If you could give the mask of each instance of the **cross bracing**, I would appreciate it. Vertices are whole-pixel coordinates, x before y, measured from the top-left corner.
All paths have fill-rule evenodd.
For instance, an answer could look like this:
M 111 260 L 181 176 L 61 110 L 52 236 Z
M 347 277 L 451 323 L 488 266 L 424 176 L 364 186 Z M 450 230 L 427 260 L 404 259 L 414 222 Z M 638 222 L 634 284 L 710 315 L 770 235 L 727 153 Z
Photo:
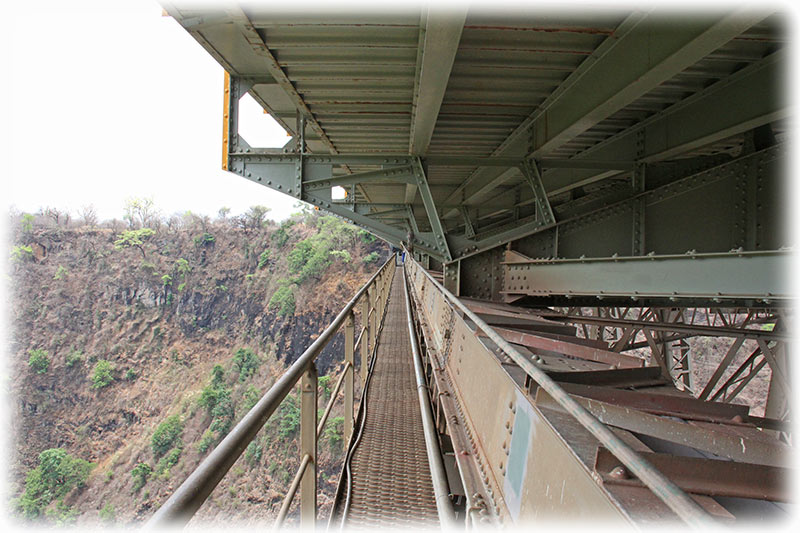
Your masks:
M 785 228 L 786 201 L 782 173 L 790 105 L 784 89 L 788 61 L 783 13 L 767 7 L 709 11 L 689 17 L 659 9 L 559 14 L 531 9 L 502 15 L 479 9 L 444 12 L 428 9 L 366 14 L 271 12 L 268 6 L 233 7 L 222 10 L 167 6 L 167 10 L 219 61 L 230 77 L 225 162 L 226 169 L 342 216 L 396 245 L 406 242 L 437 265 L 460 261 L 506 246 L 532 257 L 569 258 L 727 252 L 735 248 L 750 252 L 774 252 L 792 244 Z M 268 150 L 251 147 L 236 133 L 236 101 L 247 91 L 293 136 L 283 149 Z M 345 200 L 331 200 L 333 186 L 345 187 Z M 778 282 L 769 293 L 787 295 Z

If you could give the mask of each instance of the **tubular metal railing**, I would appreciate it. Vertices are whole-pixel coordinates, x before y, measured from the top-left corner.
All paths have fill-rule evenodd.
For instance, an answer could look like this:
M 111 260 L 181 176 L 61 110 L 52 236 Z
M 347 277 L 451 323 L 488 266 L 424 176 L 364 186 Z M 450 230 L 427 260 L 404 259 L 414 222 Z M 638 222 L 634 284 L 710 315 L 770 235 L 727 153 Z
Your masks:
M 663 502 L 693 529 L 703 529 L 710 524 L 710 515 L 682 490 L 575 400 L 554 380 L 519 352 L 433 277 L 423 266 L 418 263 L 407 253 L 408 258 L 405 263 L 405 272 L 414 291 L 436 290 L 456 309 L 469 319 L 568 413 L 573 417 L 637 477 Z M 432 287 L 418 287 L 428 282 Z
M 274 527 L 280 527 L 287 515 L 298 488 L 301 492 L 300 515 L 302 528 L 313 527 L 316 521 L 317 509 L 317 441 L 343 385 L 344 387 L 344 441 L 349 442 L 353 430 L 355 353 L 359 350 L 361 355 L 362 383 L 366 379 L 369 355 L 376 347 L 381 319 L 385 313 L 388 296 L 395 270 L 395 258 L 394 253 L 345 306 L 323 333 L 317 338 L 180 486 L 147 523 L 148 528 L 172 527 L 185 525 L 197 511 L 284 399 L 299 381 L 301 385 L 300 465 L 282 505 Z M 343 325 L 345 338 L 344 357 L 345 364 L 321 420 L 317 421 L 317 371 L 314 361 Z M 355 311 L 361 302 L 360 321 L 362 326 L 356 340 L 355 335 Z

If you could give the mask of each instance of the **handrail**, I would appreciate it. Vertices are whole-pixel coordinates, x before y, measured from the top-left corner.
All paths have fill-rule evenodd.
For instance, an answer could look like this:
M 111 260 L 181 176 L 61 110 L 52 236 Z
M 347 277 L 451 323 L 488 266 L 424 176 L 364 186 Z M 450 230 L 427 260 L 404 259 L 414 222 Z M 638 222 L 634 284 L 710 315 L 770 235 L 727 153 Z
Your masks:
M 338 396 L 339 391 L 346 375 L 352 365 L 348 362 L 343 369 L 335 387 L 331 394 L 330 399 L 323 414 L 318 423 L 316 431 L 316 437 L 319 439 L 327 419 Z
M 311 458 L 309 454 L 305 454 L 283 501 L 278 515 L 273 525 L 273 531 L 278 531 L 281 527 L 287 515 L 296 494 L 297 489 L 308 465 Z M 318 423 L 316 430 L 316 438 L 319 439 L 335 402 L 348 371 L 353 366 L 348 361 L 341 373 L 336 385 L 331 393 L 330 399 L 323 414 Z
M 275 531 L 279 530 L 283 523 L 289 511 L 290 507 L 301 481 L 310 462 L 311 458 L 310 454 L 305 454 L 289 488 L 285 497 L 278 515 L 272 529 Z
M 456 520 L 452 502 L 449 495 L 449 486 L 446 471 L 441 458 L 442 456 L 438 440 L 437 431 L 432 417 L 428 389 L 421 360 L 417 338 L 415 333 L 409 292 L 407 282 L 407 274 L 404 269 L 404 290 L 408 332 L 412 350 L 412 354 L 425 443 L 438 514 L 442 530 L 447 531 L 456 526 Z
M 420 266 L 406 250 L 407 256 L 412 259 L 410 263 L 416 268 L 456 307 L 460 310 L 518 365 L 568 413 L 572 416 L 635 475 L 664 503 L 692 528 L 701 529 L 708 527 L 711 519 L 709 514 L 682 490 L 623 441 L 575 400 L 549 376 L 523 356 L 510 344 L 441 284 L 425 269 Z
M 168 526 L 172 527 L 185 525 L 200 507 L 288 394 L 342 325 L 362 297 L 367 294 L 389 265 L 394 265 L 394 253 L 362 287 L 361 287 L 324 331 L 303 353 L 203 461 L 198 466 L 149 520 L 145 527 L 149 529 Z M 376 297 L 375 306 L 368 306 L 375 310 L 380 304 L 379 299 L 380 291 L 374 291 Z M 316 408 L 313 413 L 316 419 Z

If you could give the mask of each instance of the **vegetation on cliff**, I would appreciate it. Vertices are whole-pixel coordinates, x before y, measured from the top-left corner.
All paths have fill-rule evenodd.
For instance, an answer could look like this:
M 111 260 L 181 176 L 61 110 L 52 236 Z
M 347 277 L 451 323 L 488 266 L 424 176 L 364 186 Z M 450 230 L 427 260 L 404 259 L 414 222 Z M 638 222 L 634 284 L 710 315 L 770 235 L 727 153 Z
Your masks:
M 20 518 L 56 524 L 134 523 L 148 518 L 312 341 L 390 252 L 382 242 L 337 218 L 306 209 L 278 224 L 267 219 L 268 208 L 255 206 L 242 216 L 231 218 L 223 207 L 217 219 L 187 213 L 167 218 L 160 216 L 150 200 L 131 200 L 122 221 L 98 222 L 89 209 L 77 221 L 55 210 L 12 215 L 12 241 L 7 252 L 12 286 L 10 368 L 15 424 L 11 511 Z M 290 394 L 199 512 L 197 520 L 227 519 L 267 520 L 275 515 L 299 459 L 296 444 L 299 427 L 299 396 Z M 339 406 L 329 420 L 320 443 L 321 513 L 329 507 L 341 464 L 343 417 Z M 318 358 L 321 399 L 330 394 L 329 375 L 341 367 L 342 338 L 340 334 Z

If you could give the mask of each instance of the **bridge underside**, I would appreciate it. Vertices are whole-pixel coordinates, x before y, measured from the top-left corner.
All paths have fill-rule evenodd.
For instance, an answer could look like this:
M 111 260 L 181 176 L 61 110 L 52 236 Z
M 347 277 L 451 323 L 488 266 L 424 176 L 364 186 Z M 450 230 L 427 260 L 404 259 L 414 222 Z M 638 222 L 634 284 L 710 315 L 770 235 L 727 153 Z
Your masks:
M 486 10 L 427 10 L 372 14 L 270 12 L 268 7 L 193 8 L 169 5 L 165 9 L 226 69 L 222 168 L 350 220 L 396 246 L 406 246 L 417 261 L 496 331 L 587 405 L 594 405 L 621 434 L 627 431 L 660 468 L 679 476 L 686 445 L 698 449 L 718 431 L 755 445 L 740 458 L 733 447 L 703 451 L 757 466 L 741 477 L 771 476 L 773 446 L 792 439 L 784 422 L 791 417 L 788 351 L 793 315 L 789 272 L 794 258 L 787 217 L 792 207 L 786 167 L 790 129 L 786 14 L 768 7 L 684 14 L 662 9 L 556 12 L 533 9 L 499 14 Z M 504 441 L 508 427 L 480 426 L 492 417 L 479 403 L 471 414 L 456 409 L 488 394 L 480 367 L 447 369 L 475 377 L 440 389 L 431 373 L 429 387 L 460 397 L 461 405 L 441 396 L 431 401 L 439 411 L 464 417 L 487 442 L 479 452 L 493 458 L 490 475 L 475 469 L 475 484 L 507 495 Z M 524 396 L 554 442 L 589 442 L 527 374 L 500 356 L 483 370 L 501 368 L 505 393 Z M 282 149 L 250 146 L 238 133 L 238 102 L 248 92 L 292 137 Z M 615 458 L 594 443 L 573 454 L 581 460 L 569 468 L 597 474 L 620 501 L 639 497 L 633 481 L 606 476 L 616 468 Z M 440 316 L 438 307 L 419 334 L 430 350 L 457 351 L 459 335 L 449 332 L 459 312 Z M 729 508 L 710 501 L 710 481 L 700 489 L 706 511 L 729 519 Z M 713 480 L 720 465 L 706 456 L 697 466 Z M 681 431 L 654 417 L 691 419 Z M 514 520 L 518 516 L 502 506 L 487 513 Z M 740 486 L 729 493 L 749 498 L 763 497 Z M 739 412 L 744 390 L 754 410 Z M 628 513 L 635 522 L 645 523 L 655 515 Z M 538 487 L 557 510 L 549 485 Z M 665 391 L 677 394 L 675 404 L 658 397 Z M 452 464 L 464 480 L 468 465 Z M 464 338 L 482 337 L 474 326 Z M 710 344 L 722 355 L 710 360 Z
M 705 279 L 725 278 L 736 288 L 712 291 L 715 298 L 740 305 L 759 305 L 787 298 L 785 253 L 776 253 L 792 243 L 786 229 L 787 197 L 784 168 L 788 130 L 786 14 L 769 10 L 713 11 L 687 16 L 657 9 L 560 14 L 532 9 L 518 13 L 411 11 L 388 14 L 289 14 L 262 7 L 219 9 L 166 8 L 227 71 L 223 166 L 230 171 L 344 217 L 396 245 L 406 241 L 427 264 L 445 269 L 447 287 L 466 296 L 499 299 L 506 293 L 503 262 L 506 247 L 533 259 L 671 256 L 661 267 L 680 270 L 681 256 Z M 248 92 L 293 136 L 283 149 L 252 148 L 238 133 L 238 100 Z M 707 293 L 688 294 L 646 281 L 633 288 L 714 303 Z M 534 284 L 515 294 L 563 299 L 567 293 Z M 606 272 L 588 294 L 633 278 L 626 273 Z M 758 262 L 737 254 L 711 261 L 695 261 L 696 256 L 735 250 L 758 255 Z M 633 263 L 637 279 L 647 277 L 648 263 Z

